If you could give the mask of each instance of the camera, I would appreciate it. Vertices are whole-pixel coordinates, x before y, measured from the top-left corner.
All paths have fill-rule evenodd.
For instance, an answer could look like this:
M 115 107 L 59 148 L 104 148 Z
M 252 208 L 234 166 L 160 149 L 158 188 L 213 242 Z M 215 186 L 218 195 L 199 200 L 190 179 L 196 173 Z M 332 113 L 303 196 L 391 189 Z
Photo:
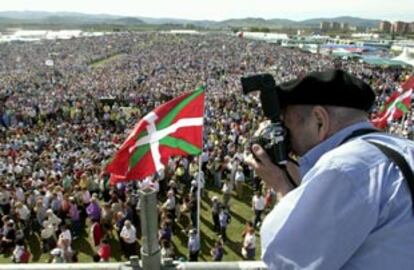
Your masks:
M 266 125 L 263 129 L 259 130 L 250 141 L 250 147 L 254 144 L 259 144 L 266 152 L 273 163 L 279 166 L 286 166 L 288 159 L 288 136 L 287 131 L 280 118 L 280 105 L 276 85 L 272 75 L 268 74 L 260 74 L 241 78 L 243 94 L 248 94 L 254 91 L 260 91 L 260 98 L 264 115 L 270 120 L 270 124 Z

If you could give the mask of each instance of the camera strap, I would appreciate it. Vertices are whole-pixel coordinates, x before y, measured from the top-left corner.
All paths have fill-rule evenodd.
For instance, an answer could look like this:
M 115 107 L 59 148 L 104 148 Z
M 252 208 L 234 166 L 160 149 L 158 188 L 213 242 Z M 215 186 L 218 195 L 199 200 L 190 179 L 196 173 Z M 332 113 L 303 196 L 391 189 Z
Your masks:
M 286 165 L 278 165 L 276 166 L 280 167 L 285 174 L 290 184 L 293 188 L 294 189 L 298 187 L 298 185 L 293 179 L 288 170 Z
M 356 130 L 349 135 L 344 139 L 343 139 L 339 145 L 341 145 L 353 138 L 355 138 L 364 135 L 377 132 L 380 132 L 380 130 L 372 128 L 363 128 L 365 129 L 360 129 Z
M 367 134 L 375 132 L 379 132 L 379 130 L 377 129 L 371 128 L 367 128 L 365 129 L 360 129 L 353 132 L 342 141 L 339 145 L 343 144 L 344 143 L 353 138 L 361 136 Z M 286 165 L 283 166 L 279 165 L 278 165 L 284 172 L 287 177 L 289 182 L 292 186 L 294 188 L 298 187 L 298 186 L 291 176 L 287 169 Z M 298 166 L 299 166 L 298 162 L 293 159 L 290 157 L 288 157 L 288 160 Z
M 412 169 L 409 165 L 405 158 L 395 150 L 383 144 L 368 140 L 364 140 L 367 142 L 376 147 L 385 155 L 391 160 L 395 163 L 402 173 L 408 185 L 411 195 L 412 202 L 413 206 L 413 212 L 414 210 L 414 174 Z M 362 129 L 353 132 L 341 142 L 341 145 L 352 138 L 356 137 L 375 132 L 379 132 L 379 130 L 373 129 Z

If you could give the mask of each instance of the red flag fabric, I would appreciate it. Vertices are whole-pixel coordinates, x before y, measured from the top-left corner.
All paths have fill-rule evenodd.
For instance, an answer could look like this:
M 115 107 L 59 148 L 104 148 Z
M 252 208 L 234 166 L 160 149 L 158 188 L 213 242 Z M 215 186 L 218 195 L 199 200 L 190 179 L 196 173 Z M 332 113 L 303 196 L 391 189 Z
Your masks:
M 111 173 L 110 175 L 109 182 L 112 186 L 113 185 L 119 182 L 124 182 L 126 177 L 121 175 L 116 175 L 118 174 Z
M 197 155 L 202 152 L 202 132 L 204 108 L 204 88 L 200 87 L 196 91 L 182 95 L 156 108 L 141 119 L 117 152 L 111 162 L 107 165 L 106 170 L 115 176 L 113 180 L 117 182 L 121 181 L 140 180 L 159 171 L 164 169 L 168 161 L 171 156 L 178 156 Z
M 390 105 L 400 96 L 400 92 L 396 91 L 395 91 L 391 93 L 390 96 L 387 97 L 381 110 L 377 116 L 378 117 L 383 117 L 386 113 Z
M 408 113 L 411 107 L 411 100 L 412 90 L 401 93 L 395 92 L 387 101 L 384 109 L 377 118 L 372 120 L 373 125 L 378 128 L 382 129 L 386 128 L 391 121 L 401 119 L 405 113 Z
M 401 86 L 401 87 L 404 91 L 408 91 L 409 90 L 414 89 L 414 77 L 413 75 L 409 77 Z
M 371 122 L 376 128 L 381 129 L 385 129 L 388 125 L 388 119 L 385 117 L 378 117 L 373 119 L 372 118 Z

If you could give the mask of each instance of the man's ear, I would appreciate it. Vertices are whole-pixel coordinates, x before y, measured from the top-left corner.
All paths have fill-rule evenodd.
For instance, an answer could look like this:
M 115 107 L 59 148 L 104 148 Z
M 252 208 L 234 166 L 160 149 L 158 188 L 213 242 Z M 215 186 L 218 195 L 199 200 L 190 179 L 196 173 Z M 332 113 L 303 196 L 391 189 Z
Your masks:
M 331 126 L 330 118 L 329 114 L 325 107 L 317 105 L 312 109 L 312 113 L 314 117 L 317 130 L 318 137 L 320 141 L 321 141 L 325 140 L 328 136 L 330 131 L 330 124 Z

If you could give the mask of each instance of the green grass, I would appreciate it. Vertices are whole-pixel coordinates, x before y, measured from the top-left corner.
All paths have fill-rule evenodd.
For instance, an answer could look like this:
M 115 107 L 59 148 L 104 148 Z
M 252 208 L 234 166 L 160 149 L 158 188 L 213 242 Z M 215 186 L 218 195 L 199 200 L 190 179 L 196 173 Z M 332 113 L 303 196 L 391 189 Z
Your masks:
M 231 201 L 230 199 L 231 221 L 227 229 L 228 241 L 225 242 L 225 251 L 223 261 L 233 261 L 242 260 L 241 251 L 242 243 L 243 239 L 241 235 L 245 226 L 246 220 L 252 220 L 254 216 L 251 206 L 252 190 L 245 185 L 242 199 L 236 198 L 234 192 Z M 202 199 L 200 220 L 201 224 L 201 247 L 202 249 L 199 256 L 199 261 L 211 261 L 210 250 L 219 236 L 213 231 L 213 222 L 211 216 L 211 203 L 210 199 L 214 196 L 221 198 L 221 193 L 217 190 L 208 190 Z M 187 237 L 182 233 L 179 232 L 173 235 L 173 240 L 176 250 L 176 255 L 187 256 Z M 256 259 L 260 259 L 260 244 L 258 232 L 256 232 Z
M 243 239 L 241 235 L 247 220 L 252 220 L 254 216 L 251 206 L 252 190 L 245 184 L 242 198 L 236 198 L 234 192 L 230 202 L 231 214 L 232 218 L 227 230 L 228 240 L 224 243 L 225 251 L 223 261 L 233 261 L 242 260 L 241 253 L 242 243 Z M 216 189 L 211 189 L 206 191 L 202 198 L 200 219 L 201 223 L 201 249 L 199 261 L 211 261 L 210 250 L 219 236 L 213 230 L 213 223 L 211 217 L 211 198 L 214 196 L 221 198 L 221 192 Z M 92 257 L 95 250 L 91 241 L 89 234 L 90 227 L 88 226 L 82 233 L 81 237 L 73 241 L 73 249 L 79 251 L 79 262 L 93 262 Z M 181 230 L 185 229 L 182 224 L 178 224 L 178 228 L 174 229 L 173 242 L 177 259 L 179 256 L 187 257 L 187 235 Z M 29 248 L 32 254 L 31 262 L 46 263 L 49 258 L 49 254 L 42 253 L 39 236 L 33 235 L 28 237 Z M 121 256 L 119 244 L 117 239 L 111 238 L 110 241 L 112 248 L 112 254 L 111 261 L 125 261 L 125 258 Z M 256 259 L 260 259 L 260 244 L 258 232 L 256 232 Z M 2 254 L 0 257 L 0 263 L 11 263 L 11 255 L 6 256 Z

